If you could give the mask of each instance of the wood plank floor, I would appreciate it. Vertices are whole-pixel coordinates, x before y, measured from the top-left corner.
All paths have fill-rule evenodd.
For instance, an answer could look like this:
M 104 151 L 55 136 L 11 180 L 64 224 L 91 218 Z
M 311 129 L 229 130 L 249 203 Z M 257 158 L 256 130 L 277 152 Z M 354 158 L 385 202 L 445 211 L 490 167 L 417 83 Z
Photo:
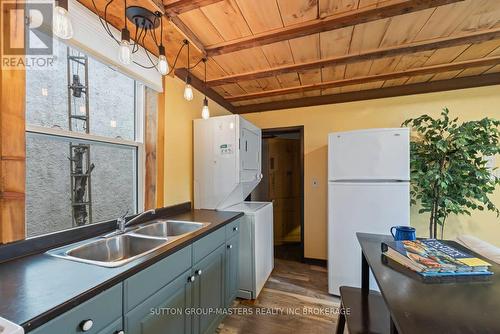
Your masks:
M 309 333 L 313 334 L 334 333 L 338 315 L 339 299 L 327 294 L 327 272 L 326 268 L 280 259 L 275 259 L 275 269 L 258 298 L 253 301 L 239 300 L 235 302 L 232 314 L 226 317 L 223 323 L 219 326 L 218 333 L 223 334 L 282 334 Z

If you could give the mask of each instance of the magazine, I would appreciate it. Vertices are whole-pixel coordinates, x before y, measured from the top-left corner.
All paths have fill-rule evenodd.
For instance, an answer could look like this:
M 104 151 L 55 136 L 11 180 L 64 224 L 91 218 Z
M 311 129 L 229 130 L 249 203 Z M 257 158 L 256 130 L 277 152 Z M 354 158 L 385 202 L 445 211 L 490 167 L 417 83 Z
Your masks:
M 382 244 L 382 250 L 385 256 L 410 269 L 424 276 L 441 276 L 474 275 L 488 275 L 493 274 L 488 270 L 491 265 L 487 262 L 480 259 L 468 253 L 459 250 L 440 241 L 432 239 L 411 240 L 388 242 Z

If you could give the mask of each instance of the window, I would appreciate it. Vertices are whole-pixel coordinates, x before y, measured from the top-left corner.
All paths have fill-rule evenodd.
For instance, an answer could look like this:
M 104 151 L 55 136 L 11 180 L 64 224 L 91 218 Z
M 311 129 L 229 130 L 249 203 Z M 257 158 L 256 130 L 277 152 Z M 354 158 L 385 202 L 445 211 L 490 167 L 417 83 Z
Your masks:
M 142 126 L 144 114 L 144 86 L 127 76 L 75 48 L 54 39 L 55 61 L 50 69 L 28 68 L 26 72 L 26 224 L 27 238 L 83 225 L 115 219 L 122 215 L 136 213 L 142 206 L 142 169 L 144 153 Z

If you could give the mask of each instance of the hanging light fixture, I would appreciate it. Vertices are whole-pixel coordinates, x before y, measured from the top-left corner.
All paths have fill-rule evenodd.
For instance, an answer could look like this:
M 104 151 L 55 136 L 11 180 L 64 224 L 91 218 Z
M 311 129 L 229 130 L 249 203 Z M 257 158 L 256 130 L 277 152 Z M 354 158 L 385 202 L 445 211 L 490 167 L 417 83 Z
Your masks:
M 127 65 L 131 63 L 131 54 L 132 54 L 130 42 L 130 31 L 128 30 L 127 23 L 126 13 L 127 9 L 127 5 L 126 0 L 124 0 L 124 12 L 125 18 L 124 23 L 124 27 L 121 31 L 121 39 L 119 44 L 118 57 L 119 61 L 123 64 Z
M 115 0 L 109 0 L 104 7 L 104 17 L 99 19 L 105 31 L 118 45 L 118 59 L 122 64 L 127 65 L 133 63 L 147 69 L 156 69 L 163 75 L 169 74 L 169 66 L 166 57 L 166 52 L 163 43 L 163 13 L 158 11 L 153 12 L 146 8 L 138 6 L 127 6 L 127 1 L 123 0 L 124 6 L 124 26 L 121 32 L 120 40 L 116 38 L 110 28 L 107 17 L 109 7 Z M 154 59 L 146 48 L 142 47 L 151 65 L 144 65 L 133 60 L 133 55 L 138 52 L 143 45 L 148 34 L 158 48 L 158 60 Z M 135 26 L 133 38 L 131 38 L 131 33 L 128 27 L 128 20 Z M 99 12 L 94 0 L 92 1 L 95 11 Z M 159 40 L 156 32 L 157 28 L 160 28 Z M 58 0 L 62 2 L 68 0 Z
M 192 85 L 191 87 L 190 67 L 190 46 L 188 41 L 184 39 L 184 43 L 187 44 L 187 74 L 185 87 L 184 92 L 184 98 L 188 101 L 194 100 L 193 99 L 194 95 L 193 94 Z
M 206 94 L 204 97 L 202 110 L 201 115 L 203 119 L 207 119 L 210 117 L 210 113 L 208 105 L 208 100 L 206 96 Z M 207 60 L 208 59 L 204 58 L 202 60 L 204 63 L 204 86 L 206 86 L 207 74 L 207 63 L 206 65 Z
M 158 65 L 158 70 L 162 75 L 166 75 L 169 71 L 169 67 L 168 62 L 166 57 L 165 48 L 163 45 L 163 20 L 160 20 L 160 45 L 158 48 L 159 52 Z
M 121 32 L 120 40 L 115 37 L 109 25 L 107 17 L 108 13 L 108 9 L 113 2 L 118 0 L 108 0 L 104 6 L 103 13 L 103 17 L 98 15 L 99 20 L 105 31 L 118 45 L 118 59 L 122 64 L 127 65 L 132 63 L 141 67 L 148 69 L 155 69 L 163 75 L 167 75 L 173 71 L 177 62 L 179 56 L 183 48 L 187 45 L 188 67 L 188 74 L 186 78 L 186 83 L 184 91 L 184 98 L 189 101 L 193 100 L 194 96 L 191 81 L 190 70 L 196 67 L 202 60 L 201 58 L 192 68 L 189 63 L 190 59 L 190 48 L 188 40 L 184 40 L 178 51 L 171 69 L 166 56 L 166 50 L 163 41 L 163 13 L 158 11 L 153 12 L 146 8 L 138 6 L 127 6 L 127 0 L 123 0 L 124 6 L 124 26 Z M 158 49 L 158 59 L 151 57 L 151 53 L 144 47 L 146 38 L 148 35 L 155 44 Z M 133 59 L 133 55 L 139 51 L 141 46 L 151 65 L 145 65 L 138 62 Z M 67 9 L 67 0 L 54 0 Z M 134 24 L 133 35 L 128 28 L 128 21 Z M 95 1 L 91 0 L 96 13 L 102 12 L 97 7 Z M 160 32 L 158 37 L 156 30 L 160 27 Z M 72 35 L 71 24 L 69 27 Z
M 62 39 L 71 39 L 73 36 L 73 29 L 70 17 L 68 11 L 68 0 L 55 0 L 55 4 L 53 12 L 53 27 L 52 27 L 54 35 Z
M 203 119 L 207 119 L 210 118 L 210 113 L 208 105 L 208 100 L 206 96 L 204 99 L 203 105 L 202 112 L 201 114 Z

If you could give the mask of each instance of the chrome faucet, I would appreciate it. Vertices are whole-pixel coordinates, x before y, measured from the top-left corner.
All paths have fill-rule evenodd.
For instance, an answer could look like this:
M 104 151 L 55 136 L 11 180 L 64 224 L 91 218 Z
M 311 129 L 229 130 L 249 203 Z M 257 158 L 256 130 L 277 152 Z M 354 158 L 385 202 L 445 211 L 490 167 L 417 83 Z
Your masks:
M 125 218 L 126 214 L 121 217 L 120 216 L 117 220 L 117 228 L 120 233 L 124 233 L 127 226 L 138 220 L 144 216 L 150 214 L 155 214 L 155 209 L 150 209 L 139 214 L 133 218 L 126 222 Z

